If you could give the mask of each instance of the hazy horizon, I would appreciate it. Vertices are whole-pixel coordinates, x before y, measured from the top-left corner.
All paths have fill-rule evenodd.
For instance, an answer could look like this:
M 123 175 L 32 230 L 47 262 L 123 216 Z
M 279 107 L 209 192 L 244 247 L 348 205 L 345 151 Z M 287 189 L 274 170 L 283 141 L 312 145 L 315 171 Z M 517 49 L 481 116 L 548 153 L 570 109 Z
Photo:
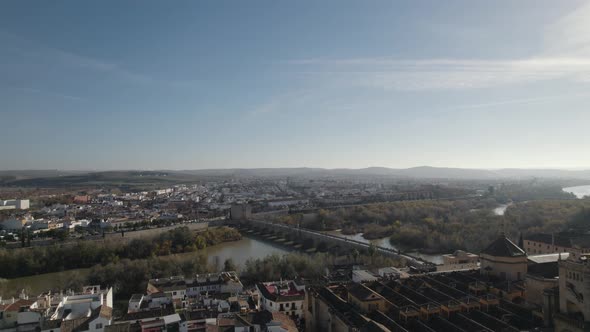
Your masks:
M 419 165 L 420 166 L 402 167 L 371 166 L 355 168 L 351 167 L 338 167 L 332 168 L 307 166 L 261 167 L 234 167 L 212 168 L 134 168 L 86 169 L 46 168 L 4 169 L 0 169 L 0 171 L 6 172 L 11 171 L 62 171 L 85 172 L 99 172 L 122 171 L 175 171 L 179 172 L 184 171 L 228 170 L 234 170 L 277 169 L 311 169 L 334 170 L 359 170 L 377 168 L 396 170 L 402 170 L 422 168 L 449 169 L 474 170 L 490 171 L 511 170 L 540 171 L 590 171 L 590 167 L 569 168 L 551 167 L 544 168 L 538 167 L 519 168 L 515 167 L 487 168 L 453 167 L 445 166 L 441 166 Z
M 405 168 L 423 166 L 477 169 L 590 169 L 590 111 L 590 3 L 581 0 L 555 1 L 545 0 L 474 2 L 465 0 L 412 2 L 382 1 L 322 1 L 278 2 L 267 0 L 246 2 L 224 1 L 132 2 L 108 1 L 85 3 L 68 0 L 47 2 L 5 1 L 0 16 L 0 139 L 1 169 L 122 170 L 265 168 L 291 167 L 350 168 L 380 167 Z

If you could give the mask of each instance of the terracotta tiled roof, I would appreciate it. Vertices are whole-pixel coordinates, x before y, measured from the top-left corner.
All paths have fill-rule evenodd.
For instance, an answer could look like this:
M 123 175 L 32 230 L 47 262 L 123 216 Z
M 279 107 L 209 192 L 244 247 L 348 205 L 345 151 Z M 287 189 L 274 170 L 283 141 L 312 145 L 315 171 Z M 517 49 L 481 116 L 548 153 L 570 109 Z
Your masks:
M 4 308 L 4 311 L 10 311 L 17 312 L 19 311 L 21 307 L 30 307 L 36 301 L 30 300 L 19 299 L 13 303 L 8 305 Z
M 101 309 L 99 313 L 99 316 L 107 319 L 112 319 L 112 308 L 109 307 L 105 305 L 103 305 L 102 304 Z

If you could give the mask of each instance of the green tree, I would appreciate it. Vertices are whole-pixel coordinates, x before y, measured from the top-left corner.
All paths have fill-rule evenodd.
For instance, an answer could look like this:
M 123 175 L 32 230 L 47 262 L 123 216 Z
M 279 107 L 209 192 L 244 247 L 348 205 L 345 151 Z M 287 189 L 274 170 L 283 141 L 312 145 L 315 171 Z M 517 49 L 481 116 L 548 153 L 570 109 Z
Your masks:
M 203 236 L 199 235 L 200 236 L 197 236 L 195 240 L 195 244 L 197 248 L 197 249 L 201 250 L 205 248 L 206 248 L 207 244 L 206 240 Z
M 237 270 L 236 266 L 231 258 L 229 258 L 224 261 L 224 271 L 233 271 Z
M 371 243 L 368 248 L 368 253 L 371 259 L 371 264 L 375 263 L 374 262 L 374 258 L 376 255 L 378 251 L 376 246 L 375 245 Z

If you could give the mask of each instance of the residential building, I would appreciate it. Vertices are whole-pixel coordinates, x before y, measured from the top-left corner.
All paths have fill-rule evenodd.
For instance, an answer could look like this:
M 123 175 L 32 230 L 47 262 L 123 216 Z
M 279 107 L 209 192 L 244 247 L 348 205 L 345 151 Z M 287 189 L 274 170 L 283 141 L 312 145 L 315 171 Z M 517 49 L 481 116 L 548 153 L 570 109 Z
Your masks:
M 408 270 L 407 268 L 383 267 L 385 268 L 380 268 L 377 270 L 379 277 L 387 279 L 392 279 L 407 278 L 409 277 Z
M 40 313 L 36 312 L 31 309 L 35 302 L 34 300 L 24 299 L 19 299 L 11 303 L 5 304 L 4 305 L 0 304 L 0 329 L 17 327 L 20 324 L 26 324 L 34 322 L 38 325 L 41 319 Z
M 305 285 L 296 281 L 280 281 L 276 282 L 271 282 L 259 283 L 256 285 L 257 289 L 260 294 L 260 303 L 259 305 L 261 310 L 267 310 L 270 312 L 282 312 L 296 319 L 303 318 L 303 304 L 305 296 Z
M 353 270 L 352 273 L 352 281 L 357 283 L 375 281 L 379 279 L 379 277 L 370 272 L 366 270 Z
M 579 331 L 586 331 L 590 330 L 590 294 L 590 254 L 583 254 L 574 258 L 572 254 L 568 259 L 559 261 L 559 314 L 554 317 L 555 331 L 560 332 L 570 331 L 574 332 Z
M 356 308 L 362 313 L 368 313 L 373 311 L 378 310 L 385 312 L 386 310 L 386 306 L 385 299 L 374 291 L 362 284 L 352 284 L 348 289 L 348 296 L 347 301 L 351 304 Z
M 586 234 L 572 233 L 564 233 L 548 234 L 540 233 L 538 234 L 532 234 L 524 236 L 523 241 L 523 248 L 527 254 L 532 255 L 558 253 L 570 253 L 574 259 L 582 254 L 590 253 L 590 235 Z
M 91 197 L 88 195 L 78 195 L 74 197 L 73 202 L 79 204 L 86 204 L 90 202 L 91 201 Z
M 0 223 L 0 228 L 4 229 L 5 230 L 20 230 L 24 227 L 25 227 L 27 223 L 29 220 L 25 217 L 16 217 L 18 218 L 13 218 L 7 219 L 1 222 Z
M 176 277 L 154 279 L 148 281 L 147 294 L 163 293 L 170 297 L 177 308 L 181 308 L 185 307 L 187 298 L 192 297 L 198 297 L 207 294 L 223 293 L 224 294 L 235 294 L 243 291 L 243 286 L 236 272 L 235 271 L 196 275 L 192 278 Z
M 62 320 L 60 327 L 60 332 L 104 332 L 105 327 L 111 324 L 112 320 L 112 308 L 105 305 L 102 305 L 94 309 L 90 310 L 86 313 L 77 313 L 75 317 L 70 318 L 70 313 L 66 318 Z
M 443 255 L 443 264 L 437 266 L 437 271 L 454 271 L 461 270 L 478 269 L 479 267 L 478 263 L 479 259 L 479 256 L 462 250 L 458 250 L 451 254 L 447 254 Z
M 166 332 L 179 331 L 180 329 L 182 319 L 178 313 L 176 313 L 173 307 L 169 306 L 170 307 L 149 310 L 131 313 L 128 313 L 116 319 L 113 323 L 114 327 L 110 327 L 107 332 L 115 330 L 133 330 L 139 332 Z
M 69 295 L 64 296 L 51 316 L 51 319 L 69 320 L 81 317 L 86 317 L 92 311 L 93 311 L 103 306 L 113 309 L 113 288 L 103 289 L 99 286 L 87 286 L 83 288 L 82 293 Z
M 153 309 L 166 307 L 172 305 L 173 302 L 171 297 L 166 294 L 162 292 L 157 293 L 149 294 L 146 295 L 140 294 L 133 294 L 129 300 L 128 309 L 128 313 L 130 313 Z
M 9 210 L 13 209 L 24 210 L 29 209 L 30 205 L 30 201 L 27 199 L 23 200 L 19 200 L 16 199 L 12 200 L 0 200 L 0 210 Z

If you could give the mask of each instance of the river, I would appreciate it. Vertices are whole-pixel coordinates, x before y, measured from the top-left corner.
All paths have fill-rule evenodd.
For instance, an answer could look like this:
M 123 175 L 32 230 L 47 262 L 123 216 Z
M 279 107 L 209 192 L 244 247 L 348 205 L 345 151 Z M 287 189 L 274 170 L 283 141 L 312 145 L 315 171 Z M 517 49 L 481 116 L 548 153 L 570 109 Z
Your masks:
M 244 236 L 241 240 L 237 241 L 223 243 L 209 247 L 201 251 L 179 254 L 180 255 L 191 255 L 203 253 L 207 255 L 209 264 L 222 268 L 226 259 L 231 258 L 236 265 L 243 266 L 244 262 L 249 258 L 262 258 L 272 254 L 287 254 L 289 251 L 271 244 L 255 239 Z M 77 275 L 84 277 L 91 271 L 88 267 L 84 269 L 77 269 L 12 279 L 0 279 L 0 297 L 4 296 L 5 298 L 13 295 L 15 291 L 24 288 L 30 291 L 30 294 L 36 295 L 49 289 L 56 289 L 62 287 L 72 275 Z
M 205 249 L 204 253 L 208 256 L 208 260 L 210 264 L 222 267 L 225 260 L 231 258 L 236 265 L 241 266 L 249 258 L 263 258 L 272 254 L 277 254 L 281 255 L 289 252 L 284 249 L 260 240 L 244 236 L 243 236 L 241 240 L 219 244 Z M 199 251 L 200 254 L 203 251 Z
M 585 197 L 586 196 L 590 196 L 590 185 L 585 185 L 581 186 L 567 187 L 562 189 L 563 191 L 574 194 L 576 197 L 580 199 Z
M 501 204 L 495 208 L 493 210 L 494 214 L 497 215 L 504 215 L 506 210 L 512 203 L 507 203 L 509 204 Z

